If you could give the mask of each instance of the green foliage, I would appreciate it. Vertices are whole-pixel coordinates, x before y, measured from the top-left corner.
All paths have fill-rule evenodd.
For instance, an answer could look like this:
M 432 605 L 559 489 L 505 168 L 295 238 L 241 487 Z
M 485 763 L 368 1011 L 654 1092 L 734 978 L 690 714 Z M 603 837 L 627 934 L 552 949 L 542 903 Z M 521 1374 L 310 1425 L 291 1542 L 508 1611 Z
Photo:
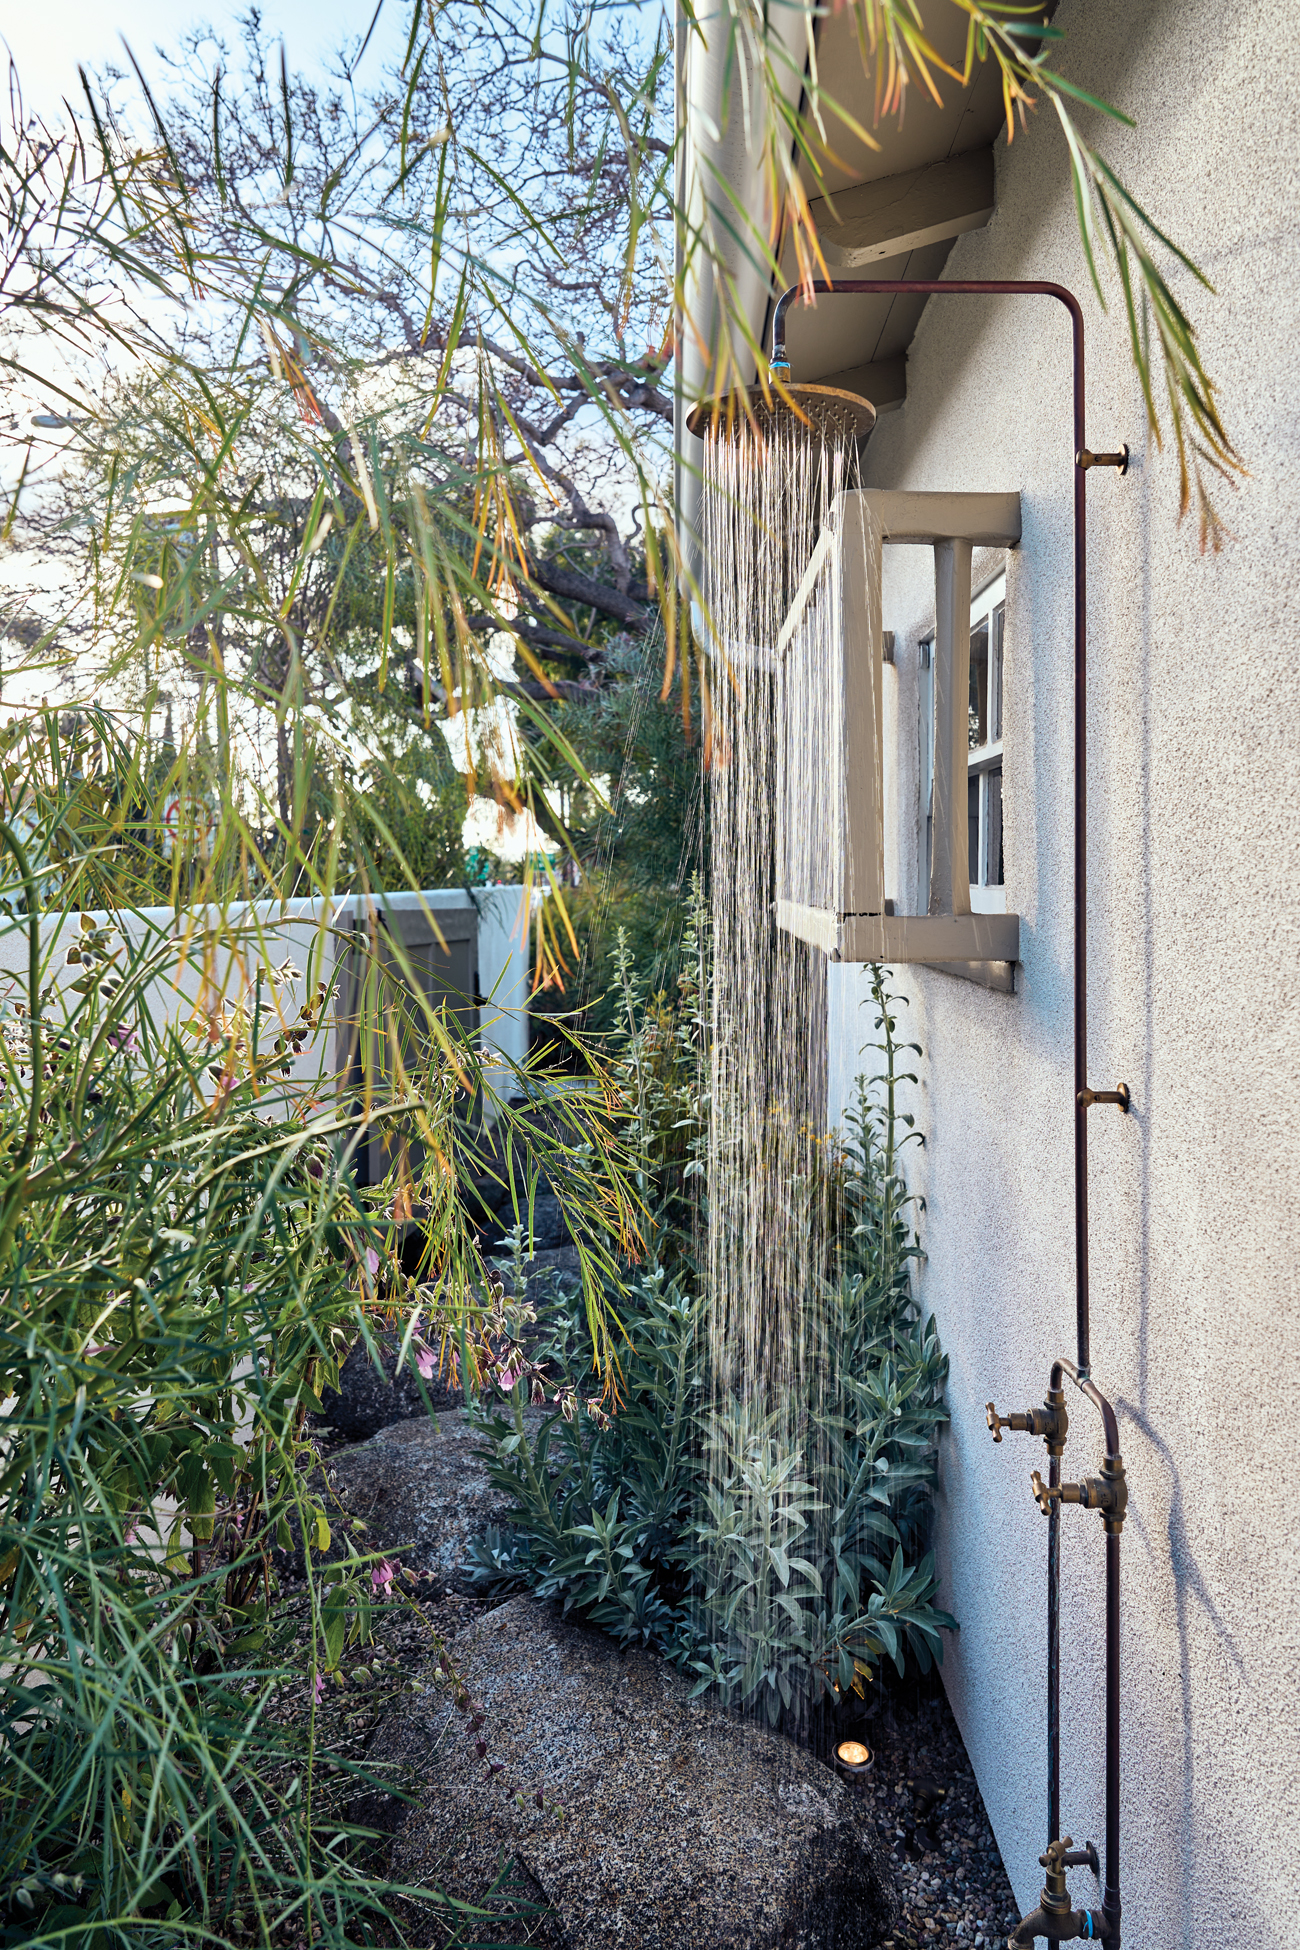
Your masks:
M 383 751 L 358 799 L 350 830 L 351 851 L 361 883 L 375 890 L 408 887 L 427 889 L 462 886 L 467 878 L 467 859 L 462 834 L 469 801 L 465 782 L 448 763 L 441 732 L 435 728 L 434 736 L 443 748 L 441 755 L 427 740 L 415 740 L 402 752 Z
M 893 1099 L 900 1073 L 894 998 L 875 971 L 883 1070 L 861 1084 L 845 1142 L 828 1150 L 822 1194 L 831 1201 L 834 1237 L 807 1330 L 821 1357 L 800 1398 L 771 1404 L 755 1394 L 719 1397 L 709 1372 L 689 1210 L 702 1194 L 707 1101 L 702 987 L 684 980 L 679 1008 L 643 1008 L 625 954 L 616 973 L 629 1018 L 619 1074 L 658 1222 L 654 1255 L 624 1303 L 617 1412 L 562 1388 L 532 1439 L 523 1416 L 531 1372 L 535 1395 L 543 1372 L 579 1375 L 592 1366 L 580 1308 L 560 1297 L 543 1312 L 544 1336 L 530 1371 L 512 1370 L 508 1410 L 484 1408 L 480 1423 L 492 1443 L 491 1474 L 513 1502 L 512 1527 L 478 1546 L 474 1574 L 486 1589 L 521 1582 L 584 1613 L 623 1642 L 650 1643 L 696 1676 L 696 1690 L 798 1729 L 821 1707 L 863 1686 L 882 1657 L 903 1668 L 908 1649 L 925 1671 L 953 1620 L 935 1606 L 935 1568 L 926 1544 L 947 1358 L 913 1301 L 908 1270 L 919 1249 L 912 1201 L 897 1166 L 905 1134 Z
M 701 761 L 699 692 L 694 685 L 686 698 L 662 696 L 665 648 L 661 629 L 645 637 L 615 636 L 606 647 L 602 662 L 603 687 L 588 699 L 566 705 L 562 726 L 589 776 L 609 778 L 608 801 L 580 800 L 574 825 L 580 858 L 591 864 L 602 863 L 638 886 L 685 889 L 692 871 L 704 871 L 700 842 L 706 807 Z
M 296 1086 L 291 1064 L 317 1044 L 327 1020 L 328 985 L 317 981 L 296 1007 L 253 922 L 217 908 L 166 931 L 112 898 L 137 884 L 114 818 L 125 803 L 155 818 L 129 753 L 114 746 L 94 766 L 67 764 L 67 739 L 50 713 L 32 717 L 6 747 L 27 763 L 22 823 L 40 879 L 13 824 L 0 820 L 0 848 L 18 870 L 0 874 L 0 911 L 27 948 L 27 971 L 0 1012 L 0 1896 L 11 1943 L 158 1945 L 192 1941 L 372 1941 L 393 1891 L 367 1871 L 368 1838 L 347 1819 L 348 1802 L 375 1777 L 320 1745 L 321 1693 L 345 1687 L 348 1656 L 370 1640 L 375 1607 L 400 1601 L 401 1578 L 327 1502 L 306 1422 L 358 1332 L 370 1339 L 382 1313 L 404 1317 L 403 1358 L 427 1376 L 443 1342 L 479 1377 L 501 1317 L 466 1200 L 491 1155 L 531 1199 L 543 1172 L 554 1182 L 584 1249 L 588 1344 L 608 1346 L 604 1314 L 636 1216 L 601 1097 L 554 1095 L 543 1131 L 492 1090 L 494 1071 L 450 1014 L 409 1012 L 392 1030 L 403 1063 L 364 1117 L 334 1105 L 330 1075 Z M 370 1128 L 388 1123 L 409 1133 L 384 1184 L 358 1191 L 350 1156 Z M 400 1269 L 400 1219 L 419 1204 L 426 1243 L 420 1278 Z M 219 822 L 207 850 L 219 881 L 228 835 Z M 505 1089 L 527 1095 L 529 1074 L 512 1071 Z M 283 1565 L 301 1558 L 302 1582 L 282 1583 Z M 108 912 L 76 911 L 92 893 Z
M 306 1488 L 303 1415 L 336 1374 L 370 1232 L 323 1128 L 264 1115 L 281 1059 L 230 1038 L 198 1049 L 175 1026 L 156 1034 L 143 995 L 173 959 L 170 947 L 115 953 L 113 932 L 85 918 L 67 958 L 81 973 L 60 989 L 36 984 L 2 1024 L 0 1247 L 7 1281 L 0 1321 L 0 1394 L 6 1401 L 0 1486 L 0 1889 L 40 1933 L 135 1944 L 228 1930 L 233 1912 L 256 1916 L 259 1938 L 332 1883 L 331 1851 L 349 1852 L 345 1823 L 313 1795 L 311 1740 L 272 1723 L 274 1693 L 295 1675 L 267 1653 L 273 1614 L 272 1548 L 295 1528 L 306 1541 L 312 1670 L 334 1670 L 347 1643 L 369 1637 L 370 1565 L 349 1536 L 341 1563 L 312 1567 L 331 1539 L 327 1511 Z M 353 1872 L 332 1935 L 382 1898 Z
M 572 776 L 567 785 L 567 831 L 584 875 L 583 885 L 564 894 L 565 913 L 544 915 L 540 990 L 533 1003 L 534 1017 L 575 1020 L 592 1035 L 606 1036 L 625 1027 L 625 1005 L 617 983 L 607 980 L 621 935 L 649 993 L 674 992 L 685 955 L 686 891 L 695 873 L 706 881 L 707 777 L 701 761 L 699 686 L 688 682 L 684 695 L 662 699 L 665 649 L 662 630 L 643 638 L 615 635 L 604 649 L 601 690 L 564 708 L 560 723 L 588 779 L 607 781 L 604 799 Z

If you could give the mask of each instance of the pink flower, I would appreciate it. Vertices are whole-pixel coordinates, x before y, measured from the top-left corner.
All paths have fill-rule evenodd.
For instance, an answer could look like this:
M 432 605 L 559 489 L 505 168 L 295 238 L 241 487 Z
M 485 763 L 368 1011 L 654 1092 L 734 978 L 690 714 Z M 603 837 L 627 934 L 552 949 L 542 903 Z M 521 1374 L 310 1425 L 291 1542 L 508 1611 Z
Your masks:
M 138 1533 L 138 1526 L 136 1520 L 132 1519 L 127 1524 L 123 1534 L 123 1541 L 125 1545 L 132 1545 L 137 1541 Z
M 138 1053 L 140 1045 L 137 1033 L 124 1024 L 115 1024 L 108 1030 L 107 1039 L 117 1051 L 129 1054 Z
M 417 1339 L 412 1343 L 418 1370 L 423 1379 L 430 1380 L 434 1377 L 436 1365 L 435 1351 L 423 1341 Z
M 520 1379 L 522 1374 L 522 1368 L 508 1367 L 502 1371 L 498 1377 L 498 1385 L 504 1394 L 510 1392 Z
M 378 1272 L 379 1266 L 379 1255 L 371 1248 L 366 1248 L 364 1255 L 364 1263 L 366 1271 L 370 1278 L 374 1279 Z
M 373 1567 L 371 1575 L 373 1588 L 376 1593 L 387 1592 L 393 1581 L 398 1567 L 392 1561 L 384 1559 Z
M 314 1700 L 318 1705 L 323 1701 L 324 1693 L 324 1680 L 321 1674 L 317 1671 L 314 1681 Z

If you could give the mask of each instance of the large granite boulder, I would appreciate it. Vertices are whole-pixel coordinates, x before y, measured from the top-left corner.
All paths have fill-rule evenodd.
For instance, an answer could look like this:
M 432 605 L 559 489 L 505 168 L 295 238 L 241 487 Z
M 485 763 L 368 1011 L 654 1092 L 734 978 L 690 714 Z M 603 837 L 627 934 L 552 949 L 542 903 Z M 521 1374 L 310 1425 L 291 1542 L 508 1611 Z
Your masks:
M 335 1497 L 348 1517 L 363 1520 L 367 1529 L 353 1541 L 367 1552 L 413 1546 L 402 1552 L 401 1562 L 422 1575 L 433 1575 L 445 1589 L 466 1589 L 461 1570 L 469 1542 L 488 1525 L 509 1521 L 507 1504 L 489 1481 L 483 1455 L 483 1439 L 472 1430 L 463 1411 L 455 1410 L 391 1425 L 364 1443 L 335 1453 L 327 1462 L 327 1474 Z M 525 1410 L 531 1433 L 540 1420 L 541 1410 Z
M 340 1389 L 323 1391 L 323 1413 L 317 1421 L 352 1441 L 361 1442 L 393 1424 L 409 1419 L 428 1419 L 430 1405 L 437 1412 L 462 1405 L 463 1391 L 449 1387 L 445 1378 L 437 1371 L 423 1384 L 428 1396 L 428 1406 L 421 1391 L 420 1381 L 407 1362 L 399 1371 L 397 1364 L 401 1335 L 379 1336 L 382 1366 L 377 1368 L 363 1339 L 357 1338 L 340 1369 Z
M 897 1910 L 890 1878 L 871 1825 L 833 1771 L 769 1729 L 690 1702 L 688 1680 L 653 1654 L 620 1652 L 609 1639 L 527 1596 L 488 1612 L 455 1639 L 455 1671 L 485 1715 L 478 1729 L 431 1671 L 381 1731 L 370 1758 L 393 1766 L 415 1801 L 396 1837 L 390 1871 L 395 1880 L 474 1902 L 513 1859 L 524 1887 L 535 1887 L 554 1914 L 537 1940 L 576 1950 L 867 1950 L 889 1934 Z M 479 1942 L 518 1941 L 517 1923 L 474 1924 Z M 436 1922 L 432 1912 L 411 1919 L 419 1941 Z

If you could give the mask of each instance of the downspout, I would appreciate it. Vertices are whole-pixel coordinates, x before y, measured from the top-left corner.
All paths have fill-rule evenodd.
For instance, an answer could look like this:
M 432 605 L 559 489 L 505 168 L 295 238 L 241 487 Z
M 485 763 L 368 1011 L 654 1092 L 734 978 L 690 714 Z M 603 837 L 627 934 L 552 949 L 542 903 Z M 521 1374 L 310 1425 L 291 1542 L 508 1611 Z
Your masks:
M 702 564 L 698 525 L 703 445 L 685 426 L 686 411 L 715 390 L 712 357 L 723 307 L 742 318 L 758 343 L 771 299 L 771 271 L 754 237 L 741 234 L 737 211 L 753 212 L 756 234 L 768 238 L 775 214 L 767 206 L 762 158 L 766 129 L 745 130 L 745 106 L 763 102 L 766 90 L 749 75 L 742 89 L 738 66 L 746 57 L 746 43 L 727 0 L 692 13 L 678 0 L 675 27 L 675 69 L 677 92 L 677 201 L 675 441 L 675 508 L 686 587 L 698 583 Z M 803 89 L 805 64 L 798 50 L 807 37 L 811 0 L 767 7 L 764 31 L 768 48 L 782 69 L 781 86 L 789 109 L 795 109 Z

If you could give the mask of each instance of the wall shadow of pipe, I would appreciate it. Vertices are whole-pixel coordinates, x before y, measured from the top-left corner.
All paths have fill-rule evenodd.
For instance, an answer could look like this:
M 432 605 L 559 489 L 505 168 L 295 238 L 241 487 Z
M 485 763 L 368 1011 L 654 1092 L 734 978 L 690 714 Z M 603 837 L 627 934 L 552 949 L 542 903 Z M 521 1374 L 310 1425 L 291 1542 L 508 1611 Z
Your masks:
M 1189 1598 L 1197 1601 L 1240 1677 L 1245 1675 L 1245 1661 L 1210 1594 L 1188 1542 L 1181 1477 L 1168 1444 L 1156 1432 L 1148 1417 L 1132 1402 L 1118 1396 L 1115 1406 L 1119 1414 L 1133 1423 L 1165 1465 L 1171 1486 L 1164 1550 L 1156 1549 L 1138 1508 L 1130 1505 L 1128 1517 L 1151 1558 L 1157 1561 L 1167 1554 L 1174 1585 L 1174 1610 L 1179 1651 L 1182 1763 L 1181 1845 L 1177 1851 L 1180 1892 L 1179 1910 L 1183 1950 L 1194 1950 L 1195 1925 L 1192 1883 L 1195 1825 L 1194 1767 L 1189 1629 Z

